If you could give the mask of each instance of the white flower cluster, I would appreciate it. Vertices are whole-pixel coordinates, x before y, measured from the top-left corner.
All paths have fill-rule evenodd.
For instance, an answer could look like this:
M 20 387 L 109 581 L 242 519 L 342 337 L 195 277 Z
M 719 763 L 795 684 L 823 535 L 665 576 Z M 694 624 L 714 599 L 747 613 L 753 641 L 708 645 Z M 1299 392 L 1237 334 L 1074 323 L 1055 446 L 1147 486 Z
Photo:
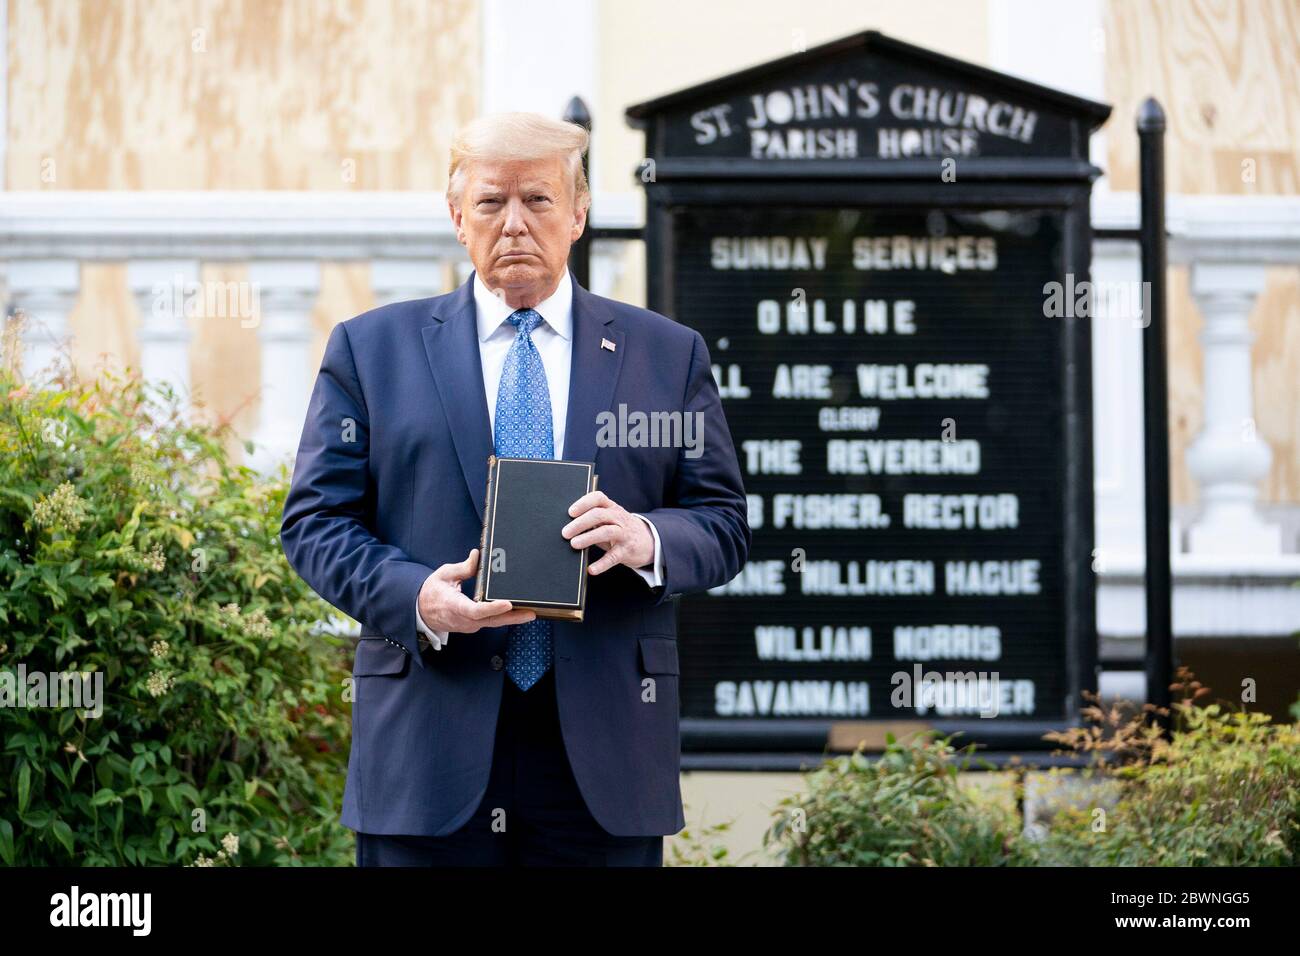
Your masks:
M 78 495 L 72 483 L 65 481 L 58 486 L 53 493 L 41 497 L 33 506 L 33 518 L 38 526 L 66 530 L 74 533 L 85 520 L 87 502 Z
M 212 867 L 225 862 L 233 862 L 233 858 L 239 853 L 239 837 L 232 833 L 228 833 L 221 839 L 222 849 L 218 851 L 214 857 L 210 857 L 205 854 L 200 854 L 191 865 L 198 867 Z
M 248 636 L 265 639 L 273 636 L 273 628 L 269 619 L 263 611 L 259 609 L 242 615 L 239 605 L 230 603 L 219 608 L 219 613 L 223 619 L 223 625 L 227 627 L 237 627 Z
M 150 675 L 146 682 L 146 688 L 151 695 L 156 698 L 168 692 L 174 685 L 174 677 L 161 671 L 156 671 Z
M 147 568 L 155 572 L 161 572 L 165 569 L 166 563 L 166 559 L 161 545 L 155 544 L 144 558 L 144 563 Z

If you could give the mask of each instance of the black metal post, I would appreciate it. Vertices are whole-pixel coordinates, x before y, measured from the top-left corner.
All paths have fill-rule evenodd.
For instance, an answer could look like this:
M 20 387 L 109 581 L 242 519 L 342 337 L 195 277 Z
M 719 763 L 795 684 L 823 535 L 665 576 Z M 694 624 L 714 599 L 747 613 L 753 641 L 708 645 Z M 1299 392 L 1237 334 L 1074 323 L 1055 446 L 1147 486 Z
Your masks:
M 1143 289 L 1149 297 L 1143 334 L 1143 384 L 1145 503 L 1146 675 L 1148 702 L 1162 708 L 1169 707 L 1173 660 L 1171 597 L 1169 471 L 1166 344 L 1167 334 L 1165 192 L 1163 139 L 1166 127 L 1165 113 L 1155 98 L 1147 98 L 1140 107 L 1137 119 L 1140 154 L 1141 253 Z M 1169 720 L 1158 718 L 1157 722 L 1168 732 Z
M 579 239 L 572 244 L 569 266 L 577 285 L 587 288 L 589 283 L 591 243 L 592 238 L 590 217 L 591 211 L 589 207 L 587 225 Z M 592 119 L 589 109 L 581 97 L 575 96 L 567 104 L 562 120 L 584 127 L 590 135 L 592 127 Z M 589 139 L 588 151 L 583 156 L 583 169 L 590 189 L 590 156 L 591 148 Z

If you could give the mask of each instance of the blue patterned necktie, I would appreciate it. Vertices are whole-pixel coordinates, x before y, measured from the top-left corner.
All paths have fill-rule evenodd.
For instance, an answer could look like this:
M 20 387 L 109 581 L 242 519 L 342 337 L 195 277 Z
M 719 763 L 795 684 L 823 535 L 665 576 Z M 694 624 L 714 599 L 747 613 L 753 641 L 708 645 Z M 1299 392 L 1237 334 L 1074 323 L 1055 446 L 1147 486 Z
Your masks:
M 499 457 L 554 458 L 551 402 L 543 362 L 530 334 L 543 318 L 534 309 L 519 309 L 508 318 L 518 331 L 505 359 L 497 396 L 494 426 L 495 451 Z M 530 622 L 509 627 L 506 671 L 521 690 L 527 690 L 545 674 L 552 662 L 552 627 L 550 621 L 536 619 Z

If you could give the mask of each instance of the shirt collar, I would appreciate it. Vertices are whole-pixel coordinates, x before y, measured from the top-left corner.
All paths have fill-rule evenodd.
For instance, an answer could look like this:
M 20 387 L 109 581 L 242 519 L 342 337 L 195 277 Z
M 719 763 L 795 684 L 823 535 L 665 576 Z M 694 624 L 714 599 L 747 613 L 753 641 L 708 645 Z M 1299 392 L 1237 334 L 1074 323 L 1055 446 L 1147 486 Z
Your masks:
M 491 292 L 476 271 L 473 290 L 476 307 L 478 339 L 483 343 L 504 324 L 515 311 L 501 298 Z M 564 339 L 569 339 L 571 332 L 572 283 L 569 270 L 566 266 L 553 294 L 533 307 L 548 325 Z

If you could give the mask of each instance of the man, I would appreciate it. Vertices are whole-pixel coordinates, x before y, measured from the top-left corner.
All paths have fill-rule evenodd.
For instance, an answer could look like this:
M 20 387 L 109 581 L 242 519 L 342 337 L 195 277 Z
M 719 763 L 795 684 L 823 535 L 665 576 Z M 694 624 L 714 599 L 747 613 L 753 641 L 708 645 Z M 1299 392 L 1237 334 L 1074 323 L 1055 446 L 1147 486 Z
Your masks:
M 454 293 L 381 307 L 334 327 L 314 386 L 280 532 L 288 561 L 321 596 L 363 625 L 354 665 L 353 740 L 341 822 L 356 831 L 358 865 L 662 865 L 662 838 L 683 828 L 675 596 L 724 584 L 742 569 L 751 541 L 739 468 L 702 336 L 658 314 L 595 295 L 573 282 L 566 265 L 571 245 L 583 232 L 590 200 L 580 161 L 588 143 L 585 129 L 533 114 L 507 113 L 471 122 L 452 143 L 448 212 L 476 269 Z M 542 621 L 504 601 L 473 603 L 488 455 L 499 455 L 594 461 L 601 490 L 573 502 L 563 534 L 575 548 L 593 547 L 584 622 Z M 621 411 L 670 414 L 697 443 L 611 442 L 608 420 Z

